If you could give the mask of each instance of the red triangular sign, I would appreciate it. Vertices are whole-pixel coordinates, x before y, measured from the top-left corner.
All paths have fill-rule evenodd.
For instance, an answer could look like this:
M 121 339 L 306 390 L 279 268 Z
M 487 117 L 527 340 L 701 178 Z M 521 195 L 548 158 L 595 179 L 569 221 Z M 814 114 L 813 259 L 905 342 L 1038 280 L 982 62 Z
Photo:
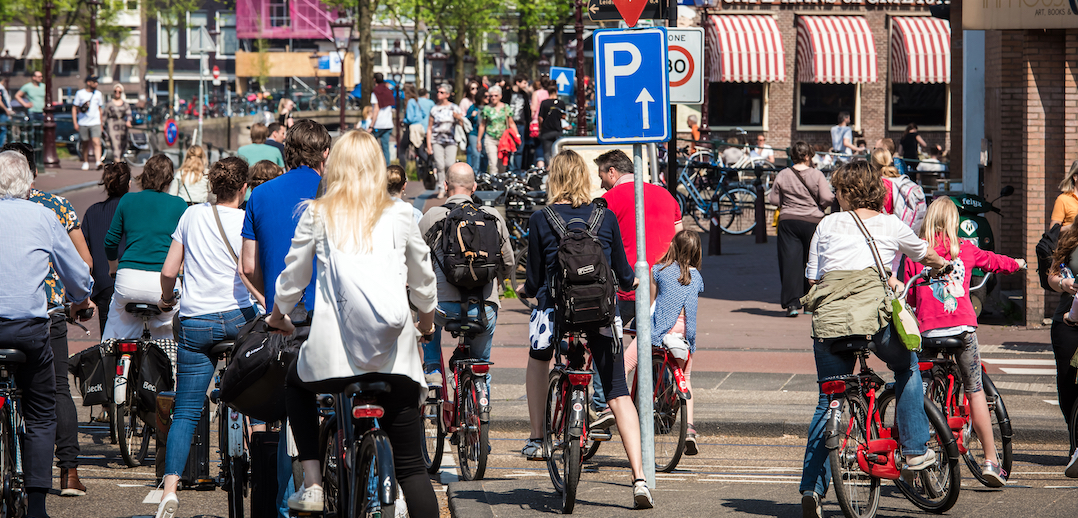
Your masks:
M 631 27 L 635 27 L 648 0 L 612 0 L 626 24 Z

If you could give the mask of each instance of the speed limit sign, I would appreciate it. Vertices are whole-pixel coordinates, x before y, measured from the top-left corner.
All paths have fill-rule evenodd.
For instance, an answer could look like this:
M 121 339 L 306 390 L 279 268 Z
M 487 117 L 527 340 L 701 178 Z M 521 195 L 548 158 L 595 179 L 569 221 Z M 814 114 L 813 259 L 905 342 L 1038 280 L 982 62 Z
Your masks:
M 670 101 L 674 104 L 699 104 L 703 102 L 704 32 L 702 28 L 668 28 L 668 70 L 670 85 Z

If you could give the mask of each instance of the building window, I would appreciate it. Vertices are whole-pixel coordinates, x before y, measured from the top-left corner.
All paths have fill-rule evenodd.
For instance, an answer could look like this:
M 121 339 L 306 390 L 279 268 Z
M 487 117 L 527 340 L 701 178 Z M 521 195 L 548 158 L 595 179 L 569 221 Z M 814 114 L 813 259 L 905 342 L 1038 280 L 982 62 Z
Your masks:
M 69 60 L 54 60 L 54 75 L 59 76 L 69 76 L 78 72 L 78 59 L 73 59 Z
M 221 11 L 217 13 L 217 27 L 220 32 L 217 56 L 234 56 L 239 47 L 239 43 L 236 33 L 236 17 L 234 11 Z
M 205 11 L 192 11 L 187 13 L 186 30 L 186 41 L 187 57 L 195 59 L 199 58 L 199 52 L 191 52 L 201 45 L 200 40 L 200 29 L 204 27 L 208 27 L 208 13 Z
M 127 0 L 125 3 L 127 11 L 128 10 L 130 10 L 135 11 L 139 9 L 139 4 L 138 0 Z
M 123 83 L 137 83 L 141 82 L 140 75 L 140 69 L 138 65 L 119 65 L 118 68 L 117 81 Z
M 766 99 L 767 83 L 748 83 L 714 82 L 709 84 L 708 126 L 715 128 L 744 127 L 764 128 L 766 124 Z
M 836 124 L 840 112 L 850 112 L 853 125 L 859 122 L 858 84 L 850 84 L 799 83 L 798 106 L 798 125 L 800 129 L 827 129 Z
M 290 27 L 290 22 L 288 0 L 271 0 L 266 4 L 268 19 L 268 27 Z
M 948 125 L 948 107 L 949 89 L 946 83 L 892 83 L 891 91 L 890 125 L 892 130 L 900 130 L 910 123 L 915 123 L 921 128 L 935 128 L 946 129 Z
M 170 28 L 167 24 L 163 25 L 159 17 L 157 27 L 157 56 L 160 58 L 167 58 L 170 50 L 173 58 L 179 58 L 179 34 L 180 28 L 178 23 L 174 23 Z

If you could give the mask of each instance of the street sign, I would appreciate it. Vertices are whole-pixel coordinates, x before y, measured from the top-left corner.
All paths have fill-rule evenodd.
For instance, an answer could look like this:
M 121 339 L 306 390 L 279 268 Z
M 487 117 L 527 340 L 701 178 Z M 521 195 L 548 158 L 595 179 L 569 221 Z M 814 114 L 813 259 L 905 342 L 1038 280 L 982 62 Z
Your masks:
M 220 71 L 219 67 L 215 65 L 215 66 L 212 67 L 212 76 L 214 80 L 218 80 L 220 76 Z
M 572 95 L 575 85 L 575 69 L 563 67 L 551 67 L 549 77 L 557 83 L 558 91 L 558 95 Z
M 175 120 L 170 118 L 165 123 L 165 134 L 166 144 L 170 147 L 176 144 L 178 137 L 178 126 Z
M 704 32 L 702 28 L 668 28 L 668 48 L 669 56 L 668 71 L 670 83 L 670 102 L 674 104 L 699 104 L 703 102 L 703 80 Z
M 207 53 L 211 53 L 217 51 L 216 44 L 204 25 L 197 30 L 191 33 L 188 51 L 190 54 Z
M 670 138 L 670 117 L 667 34 L 664 27 L 636 30 L 599 30 L 594 33 L 597 122 L 597 139 L 603 143 L 637 143 L 664 142 Z
M 589 17 L 593 21 L 605 21 L 622 20 L 623 16 L 619 11 L 613 0 L 588 0 L 586 11 Z M 666 0 L 646 0 L 646 4 L 638 16 L 639 19 L 666 19 Z M 629 0 L 618 0 L 621 2 L 628 2 Z M 636 2 L 641 0 L 632 0 L 631 1 Z

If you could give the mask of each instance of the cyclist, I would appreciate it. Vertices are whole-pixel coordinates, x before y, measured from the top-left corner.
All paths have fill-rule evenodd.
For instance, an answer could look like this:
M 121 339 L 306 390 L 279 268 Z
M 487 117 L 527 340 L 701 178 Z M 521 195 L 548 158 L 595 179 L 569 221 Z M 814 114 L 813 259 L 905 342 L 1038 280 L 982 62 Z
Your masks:
M 438 503 L 426 471 L 422 451 L 423 434 L 419 402 L 427 396 L 416 339 L 434 333 L 434 311 L 437 299 L 435 278 L 430 261 L 430 251 L 419 232 L 409 208 L 394 202 L 387 192 L 387 176 L 378 141 L 369 133 L 351 130 L 335 143 L 325 166 L 324 195 L 307 203 L 297 226 L 286 265 L 277 280 L 275 303 L 267 324 L 287 334 L 295 329 L 287 314 L 303 296 L 313 273 L 317 272 L 317 304 L 321 309 L 315 313 L 310 338 L 300 346 L 299 355 L 288 381 L 287 408 L 303 471 L 304 487 L 288 499 L 291 510 L 320 511 L 325 507 L 318 447 L 319 417 L 314 393 L 337 393 L 358 380 L 388 382 L 392 391 L 377 400 L 386 412 L 379 422 L 391 441 L 396 477 L 407 499 L 408 515 L 419 517 L 438 516 Z M 327 299 L 326 272 L 330 252 L 325 245 L 331 239 L 338 253 L 347 256 L 392 248 L 394 256 L 404 267 L 411 301 L 419 310 L 418 334 L 413 326 L 405 326 L 385 364 L 374 371 L 361 368 L 348 351 L 363 344 L 344 344 L 333 309 L 336 301 Z
M 423 346 L 424 369 L 428 385 L 441 385 L 442 379 L 440 368 L 441 329 L 447 322 L 461 319 L 462 303 L 468 303 L 465 291 L 449 282 L 442 267 L 444 250 L 439 247 L 440 239 L 430 233 L 437 223 L 446 220 L 452 209 L 464 203 L 472 203 L 471 195 L 476 191 L 475 175 L 468 163 L 458 162 L 448 167 L 444 187 L 448 197 L 446 205 L 430 208 L 419 222 L 420 235 L 426 236 L 433 253 L 438 290 L 438 305 L 435 315 L 436 330 L 431 340 Z M 490 207 L 480 207 L 481 210 L 495 216 L 497 223 L 497 232 L 500 240 L 498 249 L 483 251 L 492 257 L 500 252 L 501 264 L 496 279 L 476 291 L 480 305 L 468 304 L 467 316 L 485 323 L 485 330 L 473 338 L 470 343 L 471 358 L 487 361 L 490 357 L 491 343 L 496 324 L 501 290 L 497 289 L 500 283 L 513 268 L 513 253 L 506 224 L 498 212 Z M 484 313 L 483 317 L 478 316 L 481 305 Z
M 881 304 L 885 297 L 885 289 L 876 270 L 873 252 L 855 218 L 861 220 L 873 239 L 883 264 L 889 265 L 899 253 L 933 268 L 941 268 L 948 264 L 897 217 L 880 213 L 886 191 L 880 178 L 862 158 L 841 165 L 831 179 L 842 211 L 821 219 L 812 238 L 806 276 L 813 287 L 801 301 L 812 314 L 812 333 L 818 380 L 852 374 L 855 360 L 854 355 L 833 353 L 830 347 L 837 340 L 846 337 L 871 336 L 877 347 L 876 353 L 895 374 L 896 410 L 905 462 L 910 470 L 922 470 L 935 463 L 935 453 L 925 448 L 929 438 L 929 422 L 923 406 L 923 391 L 916 354 L 908 350 L 892 330 L 889 312 L 882 311 Z M 823 436 L 828 397 L 821 392 L 809 429 L 800 488 L 802 495 L 802 510 L 805 517 L 822 517 L 820 500 L 827 490 L 831 476 L 827 450 Z M 888 283 L 892 288 L 901 285 L 892 274 Z
M 74 311 L 95 307 L 89 299 L 93 283 L 89 267 L 80 255 L 53 212 L 28 200 L 33 179 L 26 159 L 17 151 L 0 152 L 0 235 L 4 236 L 4 246 L 0 248 L 0 286 L 5 287 L 0 302 L 0 348 L 18 349 L 25 354 L 26 360 L 15 373 L 15 381 L 22 394 L 22 411 L 26 427 L 22 459 L 25 471 L 28 497 L 27 518 L 47 518 L 45 499 L 52 486 L 52 462 L 57 422 L 54 358 L 50 343 L 50 330 L 45 283 L 50 271 L 50 263 L 65 287 Z
M 959 214 L 952 200 L 948 196 L 935 199 L 928 209 L 920 235 L 942 257 L 952 261 L 955 271 L 927 286 L 916 287 L 908 293 L 907 300 L 915 308 L 920 331 L 925 336 L 934 338 L 953 337 L 963 341 L 966 347 L 956 358 L 965 392 L 969 400 L 972 423 L 978 437 L 989 438 L 993 436 L 991 419 L 981 381 L 981 364 L 976 333 L 977 319 L 969 295 L 972 272 L 975 267 L 994 273 L 1013 273 L 1026 266 L 1023 259 L 1015 259 L 983 250 L 968 241 L 958 240 Z M 992 488 L 1005 486 L 1007 474 L 994 459 L 998 458 L 994 440 L 981 440 L 986 461 L 981 473 Z M 924 267 L 906 258 L 904 278 L 908 279 L 919 273 Z M 933 358 L 939 354 L 938 350 L 926 348 L 923 355 Z
M 651 508 L 654 504 L 645 480 L 642 465 L 638 415 L 626 384 L 622 354 L 616 353 L 614 329 L 595 329 L 586 332 L 589 346 L 608 404 L 613 412 L 632 471 L 634 501 L 637 508 Z M 525 285 L 520 289 L 523 296 L 537 298 L 537 310 L 532 317 L 548 321 L 552 318 L 554 303 L 549 293 L 551 283 L 558 269 L 558 235 L 543 212 L 537 211 L 529 219 L 529 251 Z M 566 221 L 589 218 L 595 206 L 590 197 L 591 185 L 587 165 L 578 153 L 565 149 L 552 159 L 548 184 L 548 195 L 552 208 Z M 543 453 L 542 443 L 545 396 L 554 346 L 560 344 L 561 334 L 544 333 L 542 342 L 533 341 L 526 376 L 526 384 L 531 432 L 522 454 L 530 459 L 541 460 Z M 621 244 L 622 236 L 613 213 L 607 209 L 602 224 L 595 231 L 619 286 L 634 286 L 636 281 Z M 580 223 L 570 222 L 570 228 L 579 228 Z M 553 322 L 555 331 L 559 323 Z

